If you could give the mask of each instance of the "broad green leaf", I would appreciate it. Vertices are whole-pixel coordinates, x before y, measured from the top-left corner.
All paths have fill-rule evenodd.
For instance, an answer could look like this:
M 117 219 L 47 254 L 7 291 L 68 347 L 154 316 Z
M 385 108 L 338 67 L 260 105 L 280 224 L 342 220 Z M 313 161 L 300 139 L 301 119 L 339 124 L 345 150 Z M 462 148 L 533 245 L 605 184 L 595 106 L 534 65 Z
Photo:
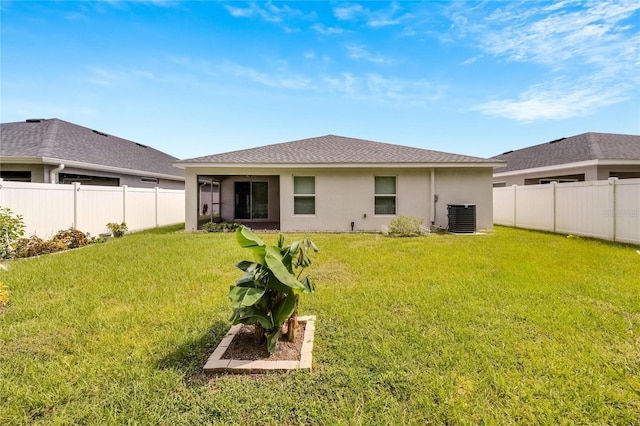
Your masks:
M 267 348 L 270 354 L 271 354 L 275 353 L 276 347 L 276 345 L 280 336 L 281 332 L 279 326 L 276 330 L 269 334 L 267 334 Z
M 291 288 L 299 291 L 304 289 L 304 287 L 287 269 L 283 262 L 282 256 L 277 248 L 273 247 L 266 247 L 265 261 L 267 265 L 271 270 L 278 281 Z
M 275 325 L 279 326 L 283 324 L 293 313 L 295 309 L 296 301 L 296 296 L 293 292 L 289 292 L 287 296 L 276 304 L 273 311 L 273 320 Z
M 247 273 L 246 273 L 237 281 L 235 285 L 239 287 L 263 287 L 259 285 L 258 284 L 254 279 L 254 278 L 253 274 Z
M 233 307 L 236 308 L 250 306 L 254 305 L 263 295 L 265 291 L 265 288 L 245 287 L 232 286 L 230 290 L 229 295 L 229 299 L 231 302 Z
M 252 250 L 257 263 L 264 264 L 265 248 L 265 243 L 247 227 L 241 225 L 236 231 L 236 238 L 240 246 L 244 248 L 248 248 Z
M 257 246 L 265 247 L 265 243 L 254 233 L 248 228 L 244 226 L 240 226 L 236 231 L 236 238 L 241 247 L 245 248 L 249 248 Z
M 244 260 L 236 264 L 236 267 L 242 270 L 243 271 L 247 272 L 251 266 L 255 265 L 256 263 L 250 261 Z

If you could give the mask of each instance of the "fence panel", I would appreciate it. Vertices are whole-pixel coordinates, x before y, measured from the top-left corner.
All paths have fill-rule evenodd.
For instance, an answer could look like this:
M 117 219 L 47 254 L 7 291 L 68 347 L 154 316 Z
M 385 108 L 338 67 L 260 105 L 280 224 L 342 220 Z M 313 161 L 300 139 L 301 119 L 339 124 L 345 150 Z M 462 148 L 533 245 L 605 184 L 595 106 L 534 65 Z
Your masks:
M 134 231 L 156 227 L 156 210 L 155 201 L 156 197 L 155 190 L 150 191 L 143 188 L 128 188 L 126 196 L 125 219 L 129 230 Z
M 0 184 L 0 205 L 11 209 L 14 214 L 22 215 L 25 223 L 25 235 L 30 236 L 35 234 L 43 238 L 52 237 L 58 230 L 70 228 L 74 223 L 74 187 L 70 185 L 46 184 L 37 184 L 18 182 L 2 182 Z
M 109 232 L 106 224 L 111 222 L 120 223 L 124 220 L 123 215 L 123 191 L 122 187 L 105 187 L 101 186 L 79 185 L 77 192 L 77 219 L 76 228 L 85 232 L 89 232 L 91 235 L 96 236 L 101 233 Z
M 613 239 L 613 231 L 611 218 L 607 216 L 606 212 L 612 209 L 611 183 L 607 181 L 594 181 L 580 183 L 558 184 L 556 191 L 556 232 L 581 235 L 605 239 Z
M 553 230 L 554 210 L 553 211 L 554 191 L 553 185 L 536 185 L 532 186 L 518 187 L 516 199 L 515 217 L 519 226 L 530 229 L 543 230 Z
M 501 188 L 494 188 L 493 195 L 493 220 L 495 224 L 507 226 L 516 226 L 515 217 L 515 187 L 503 187 Z
M 184 222 L 184 205 L 185 199 L 184 190 L 169 190 L 154 188 L 107 187 L 103 186 L 28 183 L 4 181 L 0 180 L 0 206 L 10 208 L 12 212 L 23 216 L 26 235 L 37 235 L 42 238 L 51 238 L 57 231 L 73 227 L 94 236 L 107 231 L 106 224 L 110 222 L 126 222 L 130 231 L 137 231 L 158 226 Z
M 640 183 L 635 183 L 630 180 L 623 180 L 616 183 L 615 189 L 616 191 L 615 195 L 616 205 L 613 212 L 609 211 L 608 214 L 614 218 L 615 222 L 615 233 L 617 241 L 638 244 L 640 244 Z
M 640 244 L 640 179 L 617 180 L 610 179 L 606 181 L 596 181 L 545 185 L 515 186 L 508 188 L 494 188 L 494 223 L 502 225 L 587 236 L 615 241 Z
M 158 189 L 158 206 L 157 225 L 161 226 L 183 222 L 185 215 L 185 191 L 183 190 Z

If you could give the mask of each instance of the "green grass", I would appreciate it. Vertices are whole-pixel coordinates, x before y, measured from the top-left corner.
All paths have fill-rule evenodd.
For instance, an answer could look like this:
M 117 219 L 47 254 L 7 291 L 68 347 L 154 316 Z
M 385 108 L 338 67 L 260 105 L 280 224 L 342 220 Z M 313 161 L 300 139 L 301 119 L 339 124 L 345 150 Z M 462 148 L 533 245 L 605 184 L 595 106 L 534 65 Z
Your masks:
M 352 424 L 640 424 L 640 258 L 635 247 L 499 227 L 486 236 L 435 235 L 411 239 L 389 238 L 374 234 L 311 235 L 321 251 L 314 259 L 317 292 L 301 299 L 301 314 L 317 315 L 313 372 L 206 378 L 201 372 L 204 362 L 228 329 L 231 310 L 227 298 L 228 289 L 241 273 L 232 265 L 250 254 L 236 245 L 232 234 L 187 234 L 164 228 L 65 253 L 7 263 L 10 269 L 0 275 L 10 292 L 9 308 L 0 317 L 0 424 Z M 263 234 L 267 243 L 275 243 L 276 234 Z

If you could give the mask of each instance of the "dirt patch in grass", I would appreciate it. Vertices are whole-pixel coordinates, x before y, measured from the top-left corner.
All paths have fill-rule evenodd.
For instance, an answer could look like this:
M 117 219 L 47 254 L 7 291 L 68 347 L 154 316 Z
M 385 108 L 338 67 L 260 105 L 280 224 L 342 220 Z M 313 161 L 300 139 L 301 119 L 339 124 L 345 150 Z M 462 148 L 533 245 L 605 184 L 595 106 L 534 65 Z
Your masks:
M 239 332 L 236 334 L 221 359 L 250 360 L 266 360 L 270 361 L 285 360 L 295 361 L 300 360 L 301 349 L 304 339 L 306 321 L 299 321 L 294 342 L 287 342 L 287 335 L 282 335 L 276 345 L 276 350 L 274 354 L 269 354 L 265 343 L 260 343 L 255 336 L 253 326 L 243 325 Z

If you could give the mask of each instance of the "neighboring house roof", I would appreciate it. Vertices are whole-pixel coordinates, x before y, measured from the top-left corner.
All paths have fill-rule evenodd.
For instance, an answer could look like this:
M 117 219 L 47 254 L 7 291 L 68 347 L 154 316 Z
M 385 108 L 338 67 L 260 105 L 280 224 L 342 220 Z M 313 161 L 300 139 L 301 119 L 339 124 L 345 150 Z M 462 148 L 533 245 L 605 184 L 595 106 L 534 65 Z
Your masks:
M 77 167 L 99 170 L 109 170 L 124 173 L 132 173 L 178 180 L 184 180 L 184 171 L 173 166 L 177 158 L 147 146 L 58 119 L 32 119 L 22 122 L 4 123 L 0 124 L 0 158 L 4 162 L 21 162 L 34 161 L 38 163 L 51 164 L 63 163 Z
M 491 159 L 507 161 L 506 167 L 499 170 L 498 173 L 502 173 L 535 168 L 598 160 L 604 161 L 613 160 L 631 161 L 640 164 L 640 136 L 632 135 L 590 132 L 537 145 L 517 150 L 511 151 L 493 157 Z
M 332 135 L 311 138 L 276 144 L 178 161 L 175 165 L 179 167 L 200 166 L 216 166 L 231 165 L 235 166 L 254 165 L 345 165 L 410 164 L 437 163 L 463 165 L 474 164 L 479 166 L 490 167 L 497 165 L 499 161 L 429 150 Z

